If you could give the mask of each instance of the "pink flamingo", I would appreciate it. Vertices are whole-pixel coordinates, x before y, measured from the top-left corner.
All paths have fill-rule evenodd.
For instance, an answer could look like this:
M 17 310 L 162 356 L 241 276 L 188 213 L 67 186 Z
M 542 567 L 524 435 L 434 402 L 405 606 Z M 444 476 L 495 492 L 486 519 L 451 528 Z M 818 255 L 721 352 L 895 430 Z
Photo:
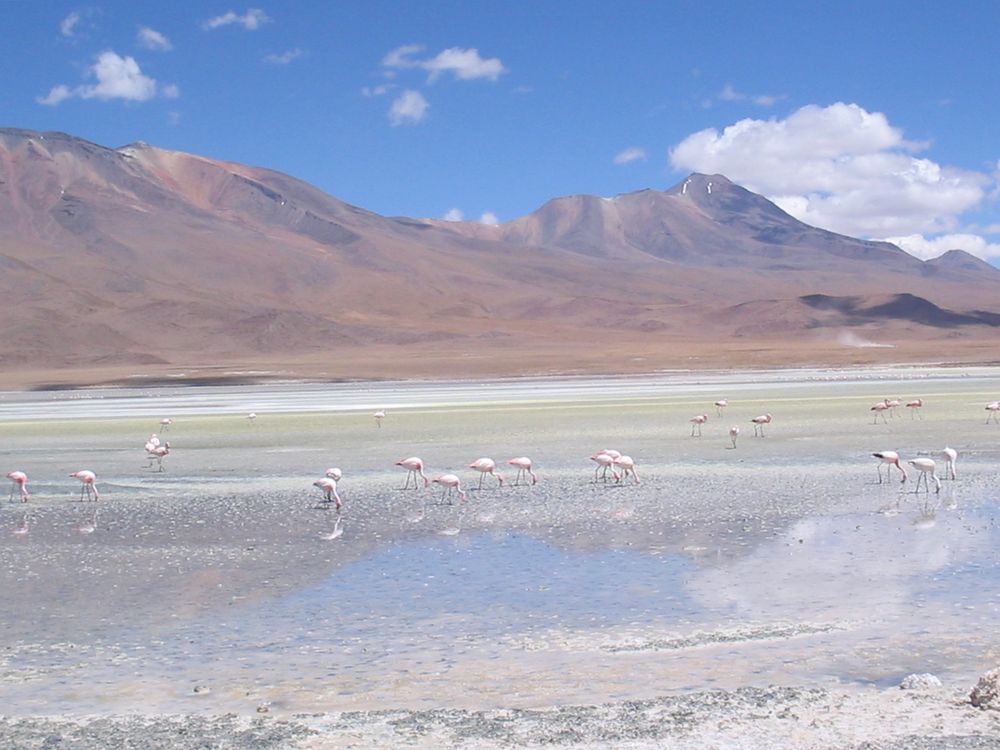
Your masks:
M 730 438 L 732 442 L 732 448 L 735 449 L 736 447 L 737 439 L 740 433 L 740 428 L 734 425 L 730 428 L 729 433 Z
M 887 424 L 887 420 L 885 416 L 885 412 L 890 409 L 887 401 L 883 401 L 877 403 L 870 408 L 870 411 L 874 412 L 873 420 L 872 424 L 876 424 L 879 416 L 883 419 L 883 422 Z
M 936 485 L 936 493 L 940 493 L 941 484 L 939 479 L 936 474 L 936 464 L 934 460 L 929 458 L 917 458 L 907 462 L 914 468 L 921 472 L 918 476 L 915 492 L 919 492 L 920 480 L 923 478 L 926 490 L 929 494 L 929 483 L 928 476 L 934 480 Z
M 150 460 L 151 461 L 155 459 L 158 463 L 158 471 L 163 472 L 164 470 L 162 462 L 165 457 L 170 454 L 170 443 L 168 441 L 160 445 L 155 447 L 150 451 L 148 451 Z
M 630 474 L 633 476 L 636 484 L 640 483 L 635 470 L 635 463 L 633 459 L 627 455 L 623 455 L 618 458 L 614 459 L 614 465 L 622 468 L 622 473 L 615 476 L 616 482 L 620 482 Z
M 337 484 L 335 480 L 329 477 L 325 477 L 314 482 L 313 486 L 321 489 L 324 494 L 324 500 L 328 503 L 335 499 L 337 510 L 341 509 L 342 505 L 342 501 L 337 491 Z
M 514 482 L 515 486 L 519 485 L 522 476 L 526 479 L 525 474 L 530 475 L 532 485 L 537 484 L 537 478 L 532 469 L 533 463 L 529 457 L 524 456 L 508 459 L 507 464 L 518 468 L 518 472 Z
M 910 409 L 911 413 L 911 419 L 918 417 L 922 420 L 922 415 L 921 411 L 923 404 L 923 400 L 919 398 L 910 401 L 905 404 L 906 408 Z
M 998 419 L 998 413 L 1000 413 L 1000 401 L 996 401 L 987 405 L 985 408 L 989 413 L 987 417 L 986 424 L 990 424 L 991 418 L 996 423 L 1000 423 Z
M 82 484 L 81 491 L 81 500 L 83 502 L 84 494 L 95 502 L 99 500 L 99 493 L 95 483 L 96 477 L 94 472 L 87 470 L 81 470 L 68 475 L 80 480 Z
M 165 431 L 168 430 L 173 421 L 172 418 L 165 418 L 160 420 L 161 431 Z
M 713 402 L 716 408 L 718 416 L 722 416 L 724 407 L 728 406 L 728 401 L 724 399 Z
M 469 465 L 468 468 L 474 469 L 480 472 L 480 481 L 477 489 L 482 489 L 482 485 L 486 474 L 490 474 L 494 476 L 498 482 L 498 486 L 502 486 L 504 481 L 503 477 L 496 469 L 496 465 L 493 459 L 484 457 L 478 459 Z
M 891 466 L 895 466 L 901 472 L 902 476 L 901 484 L 907 482 L 907 475 L 900 462 L 899 454 L 894 451 L 882 451 L 871 454 L 880 460 L 877 466 L 880 485 L 883 482 L 881 472 L 881 466 L 887 463 L 890 467 L 889 471 L 891 471 Z M 888 471 L 886 481 L 889 481 Z
M 418 474 L 424 481 L 424 486 L 428 487 L 431 481 L 424 472 L 424 463 L 419 457 L 411 457 L 397 461 L 395 465 L 408 469 L 408 473 L 403 490 L 409 487 L 410 478 L 413 477 L 414 489 L 418 489 L 417 480 Z
M 598 472 L 602 472 L 601 477 L 606 483 L 608 469 L 611 468 L 612 473 L 617 481 L 618 476 L 613 467 L 616 458 L 607 452 L 603 451 L 590 456 L 590 460 L 594 461 L 598 465 L 595 467 L 594 482 L 596 483 L 598 479 Z
M 900 399 L 885 399 L 884 402 L 889 411 L 890 416 L 894 418 L 895 414 L 895 410 L 901 405 Z
M 461 488 L 458 476 L 451 474 L 445 474 L 434 478 L 432 481 L 445 487 L 442 499 L 448 498 L 449 504 L 453 504 L 451 498 L 452 492 L 457 491 L 462 502 L 467 502 L 466 492 Z
M 773 418 L 771 414 L 767 412 L 767 414 L 756 417 L 750 421 L 754 424 L 755 436 L 764 437 L 764 425 L 771 422 Z
M 337 467 L 331 467 L 326 470 L 325 475 L 326 477 L 338 482 L 342 479 L 343 473 L 341 469 Z
M 19 486 L 21 497 L 21 502 L 27 502 L 29 498 L 29 494 L 26 489 L 26 485 L 28 477 L 23 471 L 12 471 L 6 474 L 6 477 L 12 481 L 10 497 L 10 501 L 13 501 L 15 488 Z
M 940 454 L 942 458 L 946 461 L 946 479 L 951 479 L 953 480 L 957 478 L 956 469 L 955 467 L 958 455 L 957 451 L 954 449 L 949 447 L 945 447 Z
M 379 410 L 374 413 L 374 417 L 377 425 L 377 427 L 381 428 L 383 419 L 385 418 L 386 414 L 384 410 Z
M 701 426 L 708 421 L 708 415 L 702 414 L 689 419 L 689 421 L 692 425 L 691 432 L 691 436 L 701 436 Z M 696 431 L 697 428 L 697 435 Z

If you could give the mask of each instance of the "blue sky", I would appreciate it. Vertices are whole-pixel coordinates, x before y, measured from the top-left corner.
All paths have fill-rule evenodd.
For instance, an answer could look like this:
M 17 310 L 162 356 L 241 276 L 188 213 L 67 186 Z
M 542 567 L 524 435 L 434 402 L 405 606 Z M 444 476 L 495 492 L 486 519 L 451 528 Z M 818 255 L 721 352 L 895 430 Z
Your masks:
M 529 213 L 553 197 L 582 193 L 608 196 L 645 188 L 668 189 L 691 171 L 718 172 L 766 196 L 808 223 L 857 236 L 893 239 L 921 258 L 955 247 L 1000 261 L 998 198 L 1000 119 L 995 43 L 1000 29 L 1000 3 L 802 2 L 333 2 L 97 2 L 93 4 L 0 0 L 4 64 L 0 69 L 0 126 L 64 131 L 113 148 L 140 139 L 156 146 L 276 169 L 312 183 L 336 197 L 382 214 L 506 221 Z

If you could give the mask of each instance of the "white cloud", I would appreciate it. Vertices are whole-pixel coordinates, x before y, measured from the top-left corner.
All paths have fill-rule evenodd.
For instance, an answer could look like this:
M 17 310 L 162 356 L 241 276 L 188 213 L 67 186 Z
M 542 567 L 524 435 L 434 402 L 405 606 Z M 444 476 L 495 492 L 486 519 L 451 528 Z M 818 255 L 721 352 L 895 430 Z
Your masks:
M 456 208 L 452 208 L 443 215 L 442 220 L 453 222 L 458 222 L 463 221 L 464 217 L 463 213 L 460 209 Z
M 648 155 L 644 149 L 636 147 L 629 147 L 616 154 L 613 161 L 617 165 L 622 165 L 637 161 L 645 161 Z
M 168 51 L 172 49 L 172 45 L 168 38 L 163 34 L 148 27 L 140 27 L 137 36 L 137 40 L 139 45 L 147 49 L 159 51 Z
M 60 22 L 60 31 L 63 36 L 68 37 L 74 36 L 74 31 L 81 18 L 80 12 L 71 12 Z
M 383 84 L 373 87 L 362 87 L 362 95 L 366 97 L 376 97 L 381 96 L 396 88 L 394 84 Z
M 429 104 L 420 92 L 413 90 L 405 90 L 393 101 L 389 113 L 389 118 L 392 125 L 396 126 L 407 123 L 417 123 L 425 119 Z
M 750 95 L 738 91 L 728 82 L 718 95 L 718 99 L 722 101 L 732 102 L 741 101 L 749 101 L 759 106 L 769 107 L 786 98 L 784 95 Z
M 422 45 L 412 44 L 399 47 L 386 54 L 381 63 L 384 67 L 392 69 L 408 69 L 419 68 L 429 72 L 429 81 L 433 81 L 445 73 L 450 73 L 460 80 L 486 79 L 495 82 L 506 70 L 499 58 L 482 59 L 477 49 L 447 48 L 432 58 L 418 59 L 413 57 L 425 49 Z
M 985 174 L 944 166 L 913 154 L 927 148 L 927 144 L 911 142 L 880 113 L 871 113 L 854 104 L 839 103 L 824 107 L 809 104 L 784 119 L 744 119 L 722 130 L 708 129 L 692 134 L 670 150 L 670 162 L 675 169 L 721 174 L 775 201 L 779 206 L 806 223 L 853 236 L 877 237 L 954 233 L 961 227 L 959 216 L 982 202 L 992 179 Z
M 250 8 L 243 15 L 239 15 L 231 10 L 224 14 L 210 19 L 203 24 L 203 29 L 210 30 L 234 24 L 243 26 L 245 30 L 256 30 L 261 26 L 271 20 L 262 10 L 254 8 Z
M 96 83 L 81 85 L 71 89 L 62 83 L 52 88 L 47 96 L 37 99 L 38 103 L 53 106 L 69 98 L 108 100 L 113 99 L 121 99 L 129 101 L 146 101 L 155 97 L 158 93 L 167 98 L 176 98 L 180 93 L 176 85 L 169 84 L 160 88 L 155 80 L 143 74 L 134 58 L 128 56 L 123 57 L 110 50 L 100 54 L 95 64 L 87 69 L 87 75 L 96 79 Z
M 274 53 L 266 55 L 263 59 L 265 63 L 277 65 L 286 65 L 298 58 L 304 55 L 304 51 L 298 48 L 295 48 L 279 54 Z
M 918 234 L 896 237 L 888 237 L 884 240 L 897 245 L 912 255 L 922 259 L 935 258 L 952 249 L 960 249 L 985 260 L 1000 260 L 1000 244 L 991 243 L 981 236 L 973 234 L 957 233 L 930 238 L 926 238 Z
M 499 222 L 498 218 L 493 212 L 487 211 L 482 214 L 479 219 L 479 223 L 486 225 L 493 226 L 497 225 Z

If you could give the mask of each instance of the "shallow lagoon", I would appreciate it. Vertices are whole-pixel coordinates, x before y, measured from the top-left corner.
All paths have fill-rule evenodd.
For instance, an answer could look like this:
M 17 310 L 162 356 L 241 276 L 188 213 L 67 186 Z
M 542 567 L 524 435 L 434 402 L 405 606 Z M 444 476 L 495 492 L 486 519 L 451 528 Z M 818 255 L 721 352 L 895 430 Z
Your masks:
M 457 384 L 450 404 L 447 385 L 415 384 L 336 386 L 335 397 L 318 386 L 180 390 L 176 393 L 12 395 L 0 400 L 0 460 L 30 475 L 31 503 L 4 503 L 0 516 L 0 580 L 7 604 L 0 615 L 7 646 L 0 656 L 0 700 L 10 714 L 146 711 L 235 712 L 397 708 L 535 706 L 643 698 L 671 692 L 756 685 L 891 685 L 910 672 L 932 671 L 947 680 L 968 682 L 1000 659 L 994 635 L 1000 604 L 1000 495 L 997 478 L 1000 425 L 986 425 L 982 405 L 1000 394 L 1000 372 L 903 370 L 887 372 L 745 375 L 602 381 Z M 464 466 L 480 456 L 532 455 L 542 480 L 537 486 L 474 489 L 466 506 L 442 504 L 439 490 L 404 491 L 395 459 L 421 454 L 431 474 L 454 470 L 472 487 L 479 480 Z M 959 477 L 936 495 L 912 495 L 912 485 L 878 484 L 871 450 L 897 449 L 909 458 L 947 445 L 960 450 Z M 637 458 L 640 486 L 595 485 L 587 455 L 614 446 Z M 344 468 L 342 534 L 331 539 L 336 514 L 318 508 L 313 481 L 331 464 Z M 141 446 L 163 416 L 174 416 L 164 474 L 147 469 Z M 887 423 L 871 424 L 870 404 L 884 396 L 926 399 L 923 421 L 902 413 Z M 97 471 L 103 497 L 96 515 L 67 474 L 82 467 Z M 749 419 L 767 410 L 776 416 L 765 438 L 754 438 Z M 690 438 L 687 418 L 703 411 L 711 416 L 702 438 Z M 742 425 L 737 449 L 727 449 L 729 424 Z M 372 406 L 390 410 L 381 430 L 371 417 Z M 731 402 L 722 418 L 711 405 L 719 397 Z

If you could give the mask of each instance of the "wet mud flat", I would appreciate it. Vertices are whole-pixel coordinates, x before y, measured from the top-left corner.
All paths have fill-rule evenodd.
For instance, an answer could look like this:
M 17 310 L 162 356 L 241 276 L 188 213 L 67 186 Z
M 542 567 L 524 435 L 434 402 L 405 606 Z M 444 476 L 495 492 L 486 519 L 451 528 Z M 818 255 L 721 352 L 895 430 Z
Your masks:
M 480 745 L 854 747 L 878 738 L 884 747 L 918 747 L 914 735 L 950 739 L 933 747 L 975 747 L 998 734 L 994 715 L 963 702 L 978 675 L 1000 662 L 994 627 L 1000 607 L 997 475 L 1000 427 L 985 424 L 981 407 L 1000 379 L 969 380 L 866 382 L 724 389 L 730 404 L 719 418 L 703 389 L 641 395 L 391 408 L 381 429 L 362 411 L 273 413 L 188 415 L 163 434 L 174 446 L 162 473 L 146 464 L 141 445 L 159 419 L 108 416 L 0 422 L 3 461 L 29 473 L 32 500 L 0 507 L 0 619 L 6 641 L 0 652 L 0 746 L 112 746 L 114 736 L 139 736 L 148 747 L 292 747 Z M 942 493 L 913 493 L 913 483 L 878 483 L 872 450 L 896 449 L 907 456 L 930 455 L 947 444 L 960 450 L 959 479 L 943 482 Z M 394 461 L 417 453 L 432 473 L 455 472 L 470 490 L 467 504 L 448 504 L 438 487 L 405 492 Z M 485 454 L 503 460 L 524 453 L 535 459 L 539 485 L 501 488 L 487 475 L 482 490 L 467 464 Z M 591 452 L 617 446 L 637 459 L 640 485 L 595 481 Z M 873 425 L 869 406 L 890 388 L 901 397 L 918 388 L 927 402 L 922 420 L 905 413 Z M 312 482 L 331 464 L 344 468 L 342 515 L 324 507 Z M 101 502 L 81 502 L 69 472 L 86 467 L 98 472 Z M 932 671 L 945 685 L 935 691 L 899 691 L 903 676 Z M 776 414 L 765 438 L 754 438 L 750 418 L 766 411 Z M 691 438 L 689 416 L 709 412 L 702 438 Z M 729 424 L 745 426 L 736 448 L 729 447 Z M 188 721 L 188 735 L 169 728 Z

